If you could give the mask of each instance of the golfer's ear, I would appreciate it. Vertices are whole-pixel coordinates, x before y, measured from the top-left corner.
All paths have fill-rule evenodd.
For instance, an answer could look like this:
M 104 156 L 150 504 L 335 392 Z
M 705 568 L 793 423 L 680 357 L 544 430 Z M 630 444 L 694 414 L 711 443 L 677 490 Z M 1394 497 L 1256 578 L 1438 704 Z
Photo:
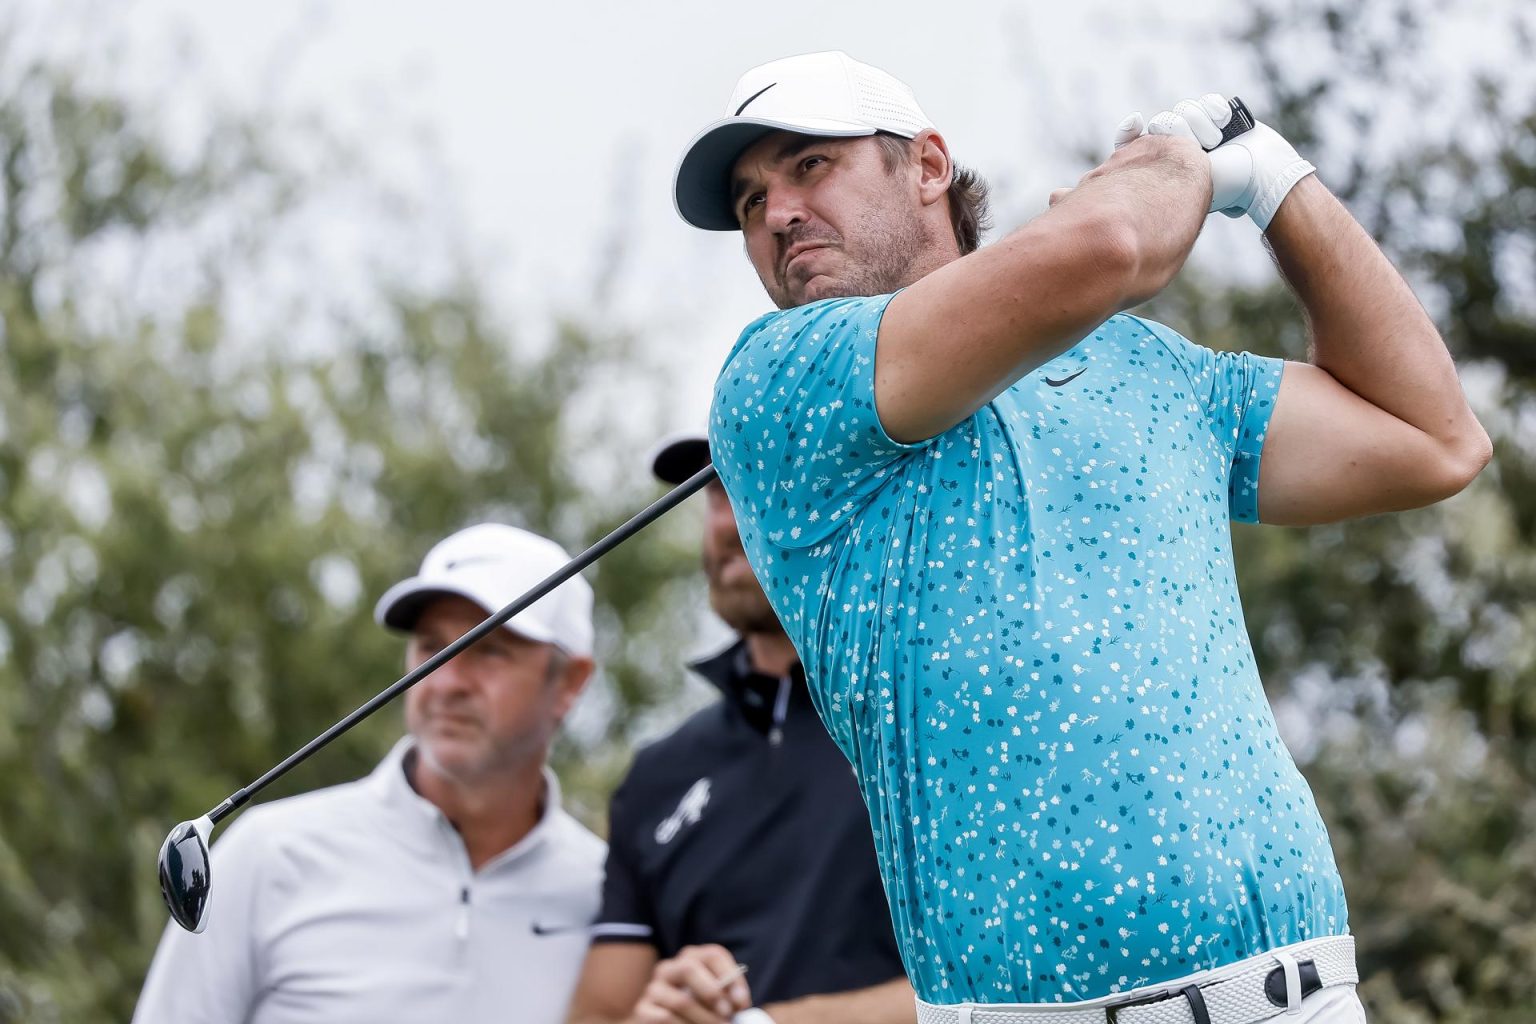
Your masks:
M 946 143 L 940 134 L 931 128 L 916 135 L 913 141 L 919 168 L 919 194 L 924 205 L 932 205 L 945 197 L 953 178 L 953 166 Z
M 566 663 L 559 683 L 560 695 L 558 702 L 558 713 L 561 720 L 566 716 L 587 685 L 595 669 L 595 663 L 592 658 L 582 657 L 569 657 Z

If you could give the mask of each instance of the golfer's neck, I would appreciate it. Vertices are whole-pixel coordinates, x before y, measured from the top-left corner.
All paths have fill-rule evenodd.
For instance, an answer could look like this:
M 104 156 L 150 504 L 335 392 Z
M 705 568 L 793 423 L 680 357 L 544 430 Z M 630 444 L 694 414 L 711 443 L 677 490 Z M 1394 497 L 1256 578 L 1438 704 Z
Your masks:
M 540 821 L 546 796 L 541 756 L 511 771 L 489 775 L 471 782 L 445 777 L 420 761 L 413 782 L 419 794 L 434 804 L 455 827 L 465 845 L 472 868 L 476 870 L 525 838 Z
M 767 676 L 781 677 L 789 674 L 798 662 L 798 655 L 791 641 L 782 631 L 747 634 L 745 638 L 750 663 L 753 670 Z

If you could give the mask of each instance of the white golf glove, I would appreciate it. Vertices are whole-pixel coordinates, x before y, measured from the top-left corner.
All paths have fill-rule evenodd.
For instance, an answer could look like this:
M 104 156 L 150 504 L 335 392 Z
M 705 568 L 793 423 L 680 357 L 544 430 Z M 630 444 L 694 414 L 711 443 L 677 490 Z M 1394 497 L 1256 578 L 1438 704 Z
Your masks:
M 1316 169 L 1281 136 L 1268 126 L 1255 121 L 1253 128 L 1224 143 L 1221 134 L 1233 115 L 1230 104 L 1222 94 L 1210 93 L 1197 100 L 1184 100 L 1144 123 L 1139 113 L 1128 116 L 1118 127 L 1115 138 L 1116 150 L 1143 134 L 1184 135 L 1193 138 L 1209 153 L 1213 182 L 1213 195 L 1210 212 L 1221 212 L 1233 218 L 1246 214 L 1265 231 L 1286 195 L 1295 184 Z

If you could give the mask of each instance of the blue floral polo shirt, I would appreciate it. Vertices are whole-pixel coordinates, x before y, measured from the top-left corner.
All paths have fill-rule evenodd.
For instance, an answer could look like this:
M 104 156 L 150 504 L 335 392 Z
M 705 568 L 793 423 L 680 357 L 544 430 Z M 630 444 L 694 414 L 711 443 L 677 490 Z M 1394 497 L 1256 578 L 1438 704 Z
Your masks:
M 1347 931 L 1346 904 L 1328 838 L 1311 793 L 1280 738 L 1257 674 L 1234 579 L 1229 520 L 1256 520 L 1259 459 L 1284 364 L 1245 353 L 1214 353 L 1153 322 L 1121 314 L 943 434 L 910 446 L 889 439 L 875 413 L 873 373 L 878 327 L 890 296 L 828 300 L 762 317 L 742 333 L 718 379 L 711 419 L 712 453 L 733 503 L 749 558 L 801 655 L 819 712 L 853 767 L 868 805 L 882 874 L 908 972 L 919 996 L 933 1003 L 1087 1000 L 1230 963 L 1280 945 Z

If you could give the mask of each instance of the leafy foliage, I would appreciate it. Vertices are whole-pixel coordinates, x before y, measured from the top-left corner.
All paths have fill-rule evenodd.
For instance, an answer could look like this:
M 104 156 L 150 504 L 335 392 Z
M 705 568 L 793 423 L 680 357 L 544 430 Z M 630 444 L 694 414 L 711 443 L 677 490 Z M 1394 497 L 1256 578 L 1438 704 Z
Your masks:
M 400 647 L 370 622 L 371 600 L 449 530 L 484 517 L 520 523 L 582 548 L 655 494 L 639 460 L 663 377 L 624 331 L 570 321 L 548 338 L 513 337 L 499 327 L 474 279 L 457 273 L 435 283 L 364 266 L 365 307 L 293 300 L 327 293 L 327 268 L 282 252 L 307 278 L 273 287 L 259 270 L 322 183 L 280 164 L 268 129 L 230 120 L 179 159 L 123 100 L 87 92 L 59 69 L 17 61 L 0 47 L 0 345 L 0 773 L 12 783 L 0 789 L 0 1022 L 126 1019 L 165 917 L 149 866 L 169 824 L 211 806 L 398 675 Z M 1305 531 L 1240 528 L 1237 538 L 1247 620 L 1283 726 L 1323 805 L 1350 893 L 1368 1000 L 1378 1020 L 1520 1022 L 1536 1016 L 1536 496 L 1536 94 L 1492 47 L 1454 63 L 1429 59 L 1459 9 L 1443 2 L 1254 0 L 1241 36 L 1271 93 L 1248 99 L 1307 153 L 1417 285 L 1453 348 L 1496 449 L 1496 462 L 1464 496 L 1424 512 Z M 697 606 L 693 524 L 674 516 L 593 569 L 604 676 L 557 759 L 571 799 L 593 822 L 638 730 L 679 696 L 676 658 Z M 1152 312 L 1208 343 L 1303 357 L 1305 331 L 1284 289 L 1184 276 Z M 274 797 L 366 772 L 400 727 L 385 712 L 274 788 Z M 1486 40 L 1530 57 L 1531 16 L 1510 4 L 1507 24 L 1482 26 Z M 410 252 L 417 236 L 380 213 L 393 247 Z
M 1359 4 L 1265 2 L 1255 5 L 1242 35 L 1271 93 L 1256 106 L 1304 150 L 1413 282 L 1440 325 L 1496 449 L 1495 462 L 1465 495 L 1426 511 L 1304 531 L 1240 528 L 1236 536 L 1247 621 L 1286 733 L 1322 803 L 1351 899 L 1351 927 L 1360 939 L 1363 992 L 1376 1018 L 1395 1022 L 1529 1020 L 1536 1012 L 1536 619 L 1536 185 L 1536 90 L 1519 65 L 1477 67 L 1500 52 L 1456 53 L 1456 73 L 1430 74 L 1460 13 L 1453 6 L 1380 0 Z M 1161 314 L 1208 343 L 1304 358 L 1305 337 L 1295 304 L 1279 285 L 1246 288 L 1187 276 L 1161 300 Z M 1530 55 L 1530 13 L 1511 6 L 1506 23 L 1479 28 Z M 1420 125 L 1451 126 L 1419 136 Z
M 167 827 L 212 806 L 398 676 L 402 646 L 371 622 L 371 600 L 451 530 L 485 517 L 531 526 L 579 550 L 654 496 L 627 395 L 659 383 L 624 334 L 567 323 L 543 344 L 518 343 L 497 328 L 473 282 L 460 276 L 431 291 L 378 280 L 367 312 L 285 313 L 273 296 L 271 338 L 234 329 L 246 280 L 315 185 L 267 159 L 262 132 L 225 124 L 191 160 L 178 162 L 122 101 L 86 93 L 54 70 L 37 65 L 12 76 L 0 100 L 0 753 L 0 908 L 0 1020 L 126 1020 L 165 918 L 152 868 Z M 674 694 L 679 676 L 672 652 L 696 601 L 657 599 L 693 575 L 695 539 L 684 526 L 663 524 L 644 541 L 620 548 L 591 573 L 604 622 L 600 714 L 559 753 L 579 812 L 598 819 L 632 720 Z M 384 712 L 273 788 L 273 796 L 363 775 L 400 731 L 398 715 Z M 174 289 L 146 284 L 145 266 L 185 267 Z M 250 223 L 262 228 L 233 246 L 228 234 Z M 294 346 L 284 328 L 324 339 Z

